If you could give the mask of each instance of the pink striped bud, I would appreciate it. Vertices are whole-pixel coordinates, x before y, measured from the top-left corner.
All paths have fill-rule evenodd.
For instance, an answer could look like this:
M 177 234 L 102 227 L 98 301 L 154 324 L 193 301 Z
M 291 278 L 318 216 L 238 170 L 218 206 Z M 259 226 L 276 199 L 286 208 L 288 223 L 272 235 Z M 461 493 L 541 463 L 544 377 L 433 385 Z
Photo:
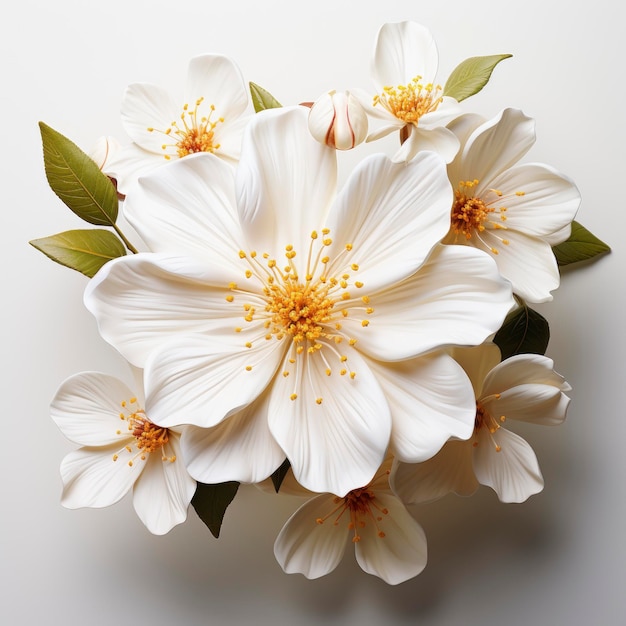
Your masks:
M 308 119 L 309 130 L 315 139 L 322 143 L 339 150 L 348 150 L 363 142 L 367 136 L 368 126 L 368 119 L 365 110 L 355 97 L 348 92 L 337 93 L 333 90 L 320 97 L 311 108 Z

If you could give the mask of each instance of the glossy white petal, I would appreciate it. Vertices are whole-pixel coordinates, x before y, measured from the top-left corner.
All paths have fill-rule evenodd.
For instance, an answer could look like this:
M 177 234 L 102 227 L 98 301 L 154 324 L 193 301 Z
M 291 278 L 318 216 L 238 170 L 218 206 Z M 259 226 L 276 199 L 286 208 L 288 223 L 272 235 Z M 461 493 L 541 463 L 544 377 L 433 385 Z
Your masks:
M 241 342 L 232 329 L 241 324 L 242 310 L 225 299 L 232 293 L 228 285 L 241 277 L 241 272 L 227 260 L 216 257 L 212 266 L 199 265 L 190 258 L 151 254 L 138 254 L 114 260 L 106 264 L 87 286 L 84 297 L 85 306 L 96 318 L 103 339 L 114 345 L 134 366 L 143 367 L 150 352 L 172 337 L 187 333 L 211 333 L 236 345 Z
M 417 464 L 409 464 L 395 461 L 390 478 L 390 483 L 395 493 L 407 504 L 415 504 L 426 503 L 440 498 L 452 492 L 462 496 L 469 496 L 475 492 L 479 484 L 475 477 L 472 463 L 473 451 L 472 443 L 467 441 L 458 441 L 452 440 L 445 444 L 439 453 L 427 461 Z
M 182 105 L 178 105 L 167 91 L 155 85 L 143 83 L 136 83 L 128 86 L 124 94 L 121 107 L 122 121 L 125 130 L 134 142 L 142 148 L 160 156 L 165 163 L 164 152 L 162 146 L 165 137 L 164 132 L 170 127 L 173 120 L 179 120 L 182 110 Z M 155 131 L 148 131 L 151 127 Z
M 70 377 L 60 386 L 51 404 L 51 416 L 63 434 L 73 442 L 86 446 L 106 446 L 120 441 L 120 436 L 117 431 L 120 427 L 120 413 L 122 400 L 128 402 L 135 394 L 123 383 L 114 377 L 96 372 L 85 372 Z
M 438 66 L 438 53 L 436 44 L 429 30 L 416 22 L 407 21 L 396 23 L 385 23 L 378 32 L 372 66 L 372 72 L 377 91 L 382 91 L 385 86 L 396 87 L 400 85 L 405 85 L 418 75 L 423 77 L 425 83 L 434 81 Z
M 505 227 L 538 237 L 546 237 L 567 227 L 573 221 L 581 201 L 580 193 L 573 182 L 549 166 L 538 164 L 525 164 L 512 167 L 493 180 L 493 187 L 501 191 L 505 197 L 504 203 L 507 209 Z M 516 194 L 523 191 L 523 195 Z
M 181 441 L 185 463 L 190 474 L 202 483 L 214 484 L 233 480 L 246 483 L 257 483 L 271 475 L 284 460 L 285 454 L 275 441 L 270 432 L 268 424 L 268 394 L 264 393 L 261 397 L 212 428 L 187 427 L 183 433 Z
M 407 463 L 416 463 L 426 460 L 435 455 L 450 437 L 466 439 L 473 433 L 476 408 L 474 394 L 469 380 L 460 366 L 447 354 L 434 354 L 398 363 L 384 363 L 368 360 L 368 364 L 384 389 L 391 410 L 392 428 L 390 444 L 396 458 Z
M 244 239 L 235 209 L 234 176 L 231 168 L 215 156 L 207 153 L 200 153 L 173 162 L 151 175 L 141 177 L 137 188 L 127 199 L 124 206 L 125 216 L 153 252 L 158 252 L 193 256 L 208 265 L 213 264 L 216 257 L 239 261 L 237 253 L 241 249 Z
M 332 518 L 321 524 L 316 520 L 326 518 L 337 506 L 334 496 L 321 495 L 306 502 L 290 517 L 280 532 L 274 544 L 274 553 L 278 562 L 286 573 L 299 573 L 310 579 L 318 578 L 327 574 L 335 569 L 343 556 L 348 539 L 348 533 L 344 525 L 333 525 Z
M 399 163 L 411 161 L 420 151 L 429 151 L 436 152 L 446 163 L 451 161 L 455 156 L 459 149 L 459 142 L 455 135 L 450 131 L 444 127 L 440 127 L 429 129 L 423 129 L 418 126 L 413 126 L 408 138 L 393 156 L 393 161 Z
M 173 426 L 187 424 L 208 428 L 216 425 L 226 417 L 245 407 L 259 396 L 273 377 L 284 353 L 284 343 L 277 341 L 263 341 L 250 348 L 241 345 L 235 348 L 222 344 L 218 339 L 201 335 L 187 335 L 163 345 L 163 349 L 155 352 L 146 362 L 145 373 L 147 403 L 146 410 L 152 421 L 162 426 Z
M 478 444 L 474 449 L 473 465 L 477 480 L 482 484 L 493 488 L 502 502 L 522 502 L 543 489 L 543 480 L 535 454 L 529 444 L 519 436 L 503 428 L 499 428 L 493 435 L 485 428 L 481 428 L 478 432 Z M 500 451 L 496 452 L 496 446 L 500 446 Z
M 162 155 L 147 151 L 134 143 L 131 143 L 122 147 L 114 154 L 106 165 L 103 171 L 109 176 L 117 180 L 117 190 L 124 195 L 129 193 L 136 184 L 139 177 L 169 163 Z M 123 204 L 121 209 L 124 210 Z
M 501 353 L 499 347 L 494 343 L 489 341 L 477 346 L 465 347 L 454 347 L 449 350 L 450 354 L 461 366 L 468 375 L 473 387 L 476 398 L 480 398 L 483 394 L 482 390 L 484 381 L 489 372 L 501 362 Z
M 474 234 L 472 238 L 473 246 L 491 255 L 495 260 L 502 276 L 511 282 L 514 292 L 530 303 L 540 303 L 552 300 L 551 291 L 555 290 L 560 284 L 560 276 L 555 257 L 550 245 L 540 239 L 525 235 L 518 231 L 503 231 L 488 228 L 481 233 L 479 238 Z M 505 238 L 508 244 L 502 243 Z M 498 251 L 495 255 L 492 250 Z
M 508 169 L 523 157 L 532 146 L 535 140 L 535 124 L 533 119 L 526 116 L 520 111 L 515 109 L 505 109 L 498 115 L 478 127 L 470 137 L 462 151 L 458 168 L 458 175 L 461 180 L 480 180 L 474 192 L 480 196 L 493 186 L 493 180 L 501 173 Z M 453 185 L 457 186 L 460 180 L 452 180 Z
M 393 495 L 375 491 L 376 505 L 387 512 L 380 515 L 377 523 L 366 521 L 364 527 L 359 529 L 360 539 L 355 545 L 356 558 L 363 571 L 379 577 L 389 584 L 393 585 L 401 583 L 419 574 L 426 567 L 427 557 L 427 546 L 425 533 L 420 525 L 410 514 L 399 499 Z
M 242 227 L 250 246 L 260 254 L 267 253 L 276 258 L 284 254 L 285 246 L 292 245 L 299 255 L 305 256 L 308 250 L 311 232 L 322 228 L 336 189 L 336 150 L 315 141 L 308 129 L 307 118 L 309 109 L 305 107 L 285 107 L 265 111 L 254 116 L 247 129 L 236 179 L 237 200 Z
M 206 54 L 192 58 L 189 64 L 185 94 L 185 101 L 191 108 L 199 98 L 204 98 L 199 110 L 199 116 L 207 114 L 212 104 L 215 108 L 212 120 L 220 117 L 227 121 L 240 117 L 245 111 L 249 101 L 247 86 L 239 68 L 232 60 L 225 56 L 214 54 Z M 220 128 L 219 123 L 215 130 Z
M 269 416 L 269 424 L 273 435 L 290 460 L 296 479 L 306 488 L 316 492 L 328 492 L 343 496 L 349 491 L 367 484 L 382 463 L 390 436 L 391 424 L 388 404 L 375 377 L 365 362 L 356 351 L 349 349 L 347 363 L 342 363 L 332 347 L 324 345 L 321 351 L 297 362 L 297 368 L 286 377 L 278 376 L 272 385 Z M 343 377 L 339 372 L 343 367 L 357 373 L 353 379 L 347 372 Z M 289 398 L 295 390 L 298 396 L 294 401 Z M 325 373 L 328 366 L 332 371 L 330 376 Z M 284 370 L 294 369 L 285 363 Z
M 150 532 L 159 535 L 165 534 L 176 525 L 185 521 L 189 504 L 195 492 L 196 482 L 190 477 L 185 468 L 181 455 L 178 435 L 170 431 L 170 441 L 163 447 L 162 454 L 158 451 L 151 453 L 146 461 L 146 467 L 135 483 L 133 491 L 133 504 L 137 514 Z M 167 460 L 162 460 L 162 456 L 167 456 Z M 168 460 L 176 457 L 174 461 Z
M 462 178 L 459 173 L 459 169 L 462 165 L 464 151 L 463 149 L 472 133 L 486 121 L 484 117 L 473 113 L 466 113 L 456 117 L 446 125 L 446 128 L 455 134 L 460 143 L 461 149 L 457 154 L 453 161 L 448 164 L 448 172 L 451 183 L 456 187 Z
M 102 508 L 113 504 L 120 500 L 130 489 L 141 473 L 145 468 L 145 461 L 138 459 L 130 466 L 128 462 L 128 455 L 120 455 L 117 461 L 113 460 L 115 454 L 119 452 L 125 441 L 101 448 L 82 448 L 72 452 L 65 457 L 61 464 L 61 475 L 64 487 L 61 501 L 64 506 L 71 509 L 85 507 Z
M 509 284 L 500 277 L 495 264 L 487 255 L 463 246 L 439 246 L 431 255 L 418 272 L 404 281 L 380 292 L 369 294 L 373 313 L 367 317 L 370 324 L 363 328 L 360 317 L 346 318 L 343 324 L 345 335 L 357 338 L 359 349 L 369 355 L 384 361 L 395 361 L 414 357 L 447 344 L 476 345 L 498 330 L 513 303 Z
M 333 259 L 340 254 L 348 243 L 352 245 L 351 251 L 341 257 L 346 268 L 354 262 L 360 267 L 353 275 L 355 279 L 363 282 L 368 293 L 396 282 L 412 274 L 424 261 L 432 249 L 445 235 L 449 226 L 449 212 L 452 200 L 452 191 L 448 181 L 444 162 L 434 153 L 424 153 L 408 164 L 395 164 L 383 155 L 373 155 L 359 165 L 340 194 L 329 215 L 328 224 L 333 242 L 326 253 Z M 331 261 L 327 274 L 333 275 L 335 266 Z
M 562 393 L 558 387 L 542 384 L 522 384 L 502 392 L 498 400 L 490 400 L 484 403 L 485 408 L 491 413 L 498 416 L 504 415 L 507 420 L 511 419 L 546 425 L 559 425 L 565 418 L 570 399 Z

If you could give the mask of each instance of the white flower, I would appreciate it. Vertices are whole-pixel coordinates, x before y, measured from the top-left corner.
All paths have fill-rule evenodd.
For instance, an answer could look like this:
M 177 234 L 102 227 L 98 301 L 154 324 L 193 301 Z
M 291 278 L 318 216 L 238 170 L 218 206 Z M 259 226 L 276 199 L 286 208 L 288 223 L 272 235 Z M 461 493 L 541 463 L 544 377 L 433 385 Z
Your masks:
M 462 112 L 456 100 L 442 95 L 442 87 L 436 83 L 438 64 L 438 53 L 435 41 L 427 28 L 414 22 L 405 22 L 384 24 L 378 33 L 372 65 L 373 80 L 377 92 L 373 99 L 365 97 L 362 92 L 356 92 L 371 116 L 380 120 L 383 126 L 368 136 L 368 141 L 378 139 L 396 130 L 400 131 L 402 146 L 394 157 L 394 161 L 410 161 L 420 150 L 435 150 L 448 162 L 452 160 L 459 148 L 458 138 L 445 126 Z
M 445 242 L 472 246 L 485 251 L 494 257 L 502 275 L 512 282 L 514 292 L 529 302 L 544 302 L 552 299 L 550 292 L 559 285 L 559 272 L 551 246 L 568 239 L 571 223 L 580 205 L 580 195 L 573 182 L 547 165 L 533 163 L 516 165 L 535 142 L 534 121 L 518 110 L 506 109 L 497 116 L 486 122 L 477 116 L 471 115 L 461 117 L 450 125 L 462 142 L 462 149 L 448 168 L 449 176 L 455 190 L 455 200 L 452 212 L 451 230 Z
M 61 385 L 51 404 L 52 418 L 65 436 L 82 447 L 66 456 L 61 465 L 63 485 L 62 504 L 71 509 L 83 507 L 102 508 L 118 502 L 132 487 L 134 508 L 144 524 L 153 534 L 163 534 L 186 519 L 188 506 L 195 491 L 196 483 L 188 474 L 181 459 L 179 433 L 177 429 L 159 427 L 152 423 L 144 410 L 140 395 L 136 397 L 126 385 L 114 377 L 94 372 L 86 372 L 70 377 Z
M 430 501 L 451 492 L 461 495 L 471 495 L 481 483 L 493 488 L 502 502 L 522 502 L 543 489 L 543 480 L 534 451 L 525 440 L 501 426 L 510 420 L 547 425 L 560 424 L 565 418 L 570 399 L 565 393 L 572 388 L 554 371 L 552 360 L 544 356 L 532 354 L 520 354 L 500 362 L 500 351 L 493 343 L 474 348 L 456 349 L 452 352 L 466 370 L 474 386 L 476 397 L 476 417 L 473 437 L 466 441 L 449 441 L 436 456 L 424 463 L 414 465 L 399 463 L 394 467 L 391 482 L 395 492 L 406 502 L 413 503 Z
M 125 194 L 139 176 L 168 161 L 199 152 L 210 152 L 231 163 L 236 163 L 239 157 L 241 138 L 246 119 L 244 115 L 249 103 L 248 91 L 240 71 L 234 62 L 227 57 L 214 54 L 206 54 L 192 58 L 189 65 L 185 93 L 182 101 L 174 100 L 167 91 L 155 85 L 139 83 L 130 85 L 124 95 L 122 105 L 122 123 L 133 143 L 122 148 L 107 165 L 106 173 L 117 179 L 120 191 Z
M 423 529 L 407 510 L 399 498 L 391 492 L 388 482 L 388 471 L 382 470 L 368 486 L 350 491 L 343 498 L 327 494 L 317 496 L 309 500 L 292 515 L 281 530 L 274 544 L 274 553 L 283 570 L 288 573 L 300 573 L 310 579 L 321 577 L 333 571 L 341 560 L 350 538 L 354 545 L 356 558 L 361 568 L 393 585 L 401 583 L 417 575 L 424 569 L 427 559 L 427 544 Z
M 323 95 L 312 105 L 308 118 L 309 131 L 320 142 L 339 150 L 348 150 L 363 142 L 367 137 L 368 123 L 367 114 L 357 98 L 348 92 L 340 92 L 332 91 Z
M 143 178 L 126 205 L 128 218 L 154 253 L 137 254 L 107 263 L 87 287 L 84 304 L 96 316 L 102 336 L 145 372 L 149 414 L 162 426 L 181 424 L 222 428 L 220 442 L 239 436 L 237 448 L 255 462 L 266 463 L 267 448 L 255 445 L 255 436 L 240 436 L 233 418 L 245 411 L 247 424 L 272 435 L 277 450 L 289 458 L 298 481 L 313 491 L 343 494 L 370 481 L 383 459 L 394 427 L 408 457 L 421 461 L 435 453 L 449 436 L 469 437 L 475 409 L 465 374 L 450 359 L 416 359 L 442 345 L 479 343 L 498 329 L 512 302 L 510 288 L 488 256 L 465 247 L 437 245 L 449 226 L 451 192 L 443 161 L 433 153 L 424 153 L 408 164 L 394 164 L 383 155 L 372 155 L 358 166 L 341 193 L 335 198 L 336 152 L 314 140 L 308 131 L 305 107 L 268 110 L 254 117 L 245 136 L 236 179 L 231 168 L 209 154 L 186 158 Z M 203 446 L 183 437 L 185 457 L 191 464 Z M 239 469 L 233 460 L 228 469 L 234 481 Z M 424 410 L 412 419 L 416 405 Z

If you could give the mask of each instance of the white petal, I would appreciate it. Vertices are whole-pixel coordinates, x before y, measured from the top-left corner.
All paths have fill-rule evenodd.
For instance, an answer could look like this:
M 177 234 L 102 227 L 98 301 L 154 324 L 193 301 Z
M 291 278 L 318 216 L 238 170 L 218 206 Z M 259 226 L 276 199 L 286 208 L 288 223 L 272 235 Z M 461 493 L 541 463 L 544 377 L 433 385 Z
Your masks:
M 233 293 L 228 285 L 242 277 L 227 260 L 216 257 L 213 265 L 200 266 L 190 258 L 151 254 L 136 254 L 111 261 L 104 266 L 86 287 L 84 298 L 85 307 L 97 318 L 100 332 L 104 339 L 113 345 L 134 365 L 143 367 L 150 352 L 160 346 L 171 337 L 187 333 L 210 333 L 236 345 L 243 342 L 240 337 L 236 337 L 233 329 L 243 324 L 242 310 L 235 302 L 231 303 L 225 299 Z
M 479 482 L 494 489 L 502 502 L 522 502 L 543 489 L 543 480 L 535 454 L 529 444 L 519 436 L 503 428 L 499 428 L 495 433 L 490 434 L 485 428 L 481 428 L 478 433 L 478 444 L 474 449 L 474 471 Z M 496 446 L 500 448 L 498 452 Z
M 178 120 L 182 112 L 182 105 L 178 106 L 166 90 L 151 84 L 137 83 L 129 86 L 124 93 L 121 107 L 122 121 L 125 130 L 134 142 L 147 151 L 163 156 L 165 152 L 162 148 L 163 141 L 169 141 L 164 133 L 171 125 L 174 120 Z M 153 131 L 147 130 L 152 127 Z
M 327 268 L 328 275 L 353 263 L 359 265 L 359 270 L 353 273 L 353 278 L 363 282 L 368 293 L 387 286 L 412 274 L 424 261 L 432 249 L 445 235 L 449 226 L 449 213 L 452 200 L 452 191 L 448 181 L 443 161 L 433 153 L 422 153 L 409 164 L 395 164 L 383 155 L 373 155 L 361 163 L 350 178 L 332 208 L 328 223 L 333 244 L 328 247 L 327 254 L 332 259 L 345 251 L 346 244 L 351 244 L 352 250 L 342 258 L 343 267 L 337 267 L 331 262 Z
M 236 181 L 240 220 L 248 241 L 259 253 L 267 253 L 274 258 L 283 257 L 285 246 L 292 245 L 299 255 L 305 256 L 309 247 L 311 231 L 322 229 L 336 188 L 336 150 L 315 141 L 308 129 L 307 118 L 309 109 L 305 107 L 285 107 L 265 111 L 253 117 L 246 131 Z
M 136 513 L 152 534 L 163 535 L 176 525 L 185 521 L 189 504 L 195 492 L 196 483 L 187 472 L 181 457 L 178 435 L 170 432 L 170 440 L 162 450 L 162 454 L 158 451 L 153 452 L 146 461 L 147 465 L 135 484 L 133 491 L 133 503 Z M 162 460 L 162 456 L 166 456 L 166 460 Z M 169 460 L 175 457 L 174 461 Z
M 322 520 L 337 507 L 334 496 L 322 495 L 305 502 L 288 520 L 280 532 L 274 544 L 274 553 L 278 562 L 286 573 L 299 573 L 310 579 L 318 578 L 327 574 L 335 569 L 343 556 L 348 538 L 348 533 L 344 525 L 334 525 L 331 518 L 320 524 L 317 520 Z
M 416 504 L 429 502 L 440 498 L 452 492 L 462 496 L 468 496 L 474 493 L 478 487 L 478 482 L 475 477 L 472 462 L 473 451 L 472 442 L 452 440 L 445 444 L 439 453 L 427 461 L 417 464 L 408 464 L 395 461 L 390 478 L 390 483 L 395 493 L 407 504 Z
M 541 164 L 525 164 L 513 167 L 493 180 L 493 186 L 504 194 L 503 202 L 507 208 L 506 217 L 506 227 L 537 237 L 547 237 L 567 227 L 573 221 L 581 201 L 580 193 L 573 182 L 552 168 Z M 516 194 L 523 191 L 523 195 Z
M 237 118 L 243 114 L 249 102 L 247 86 L 237 65 L 228 57 L 215 54 L 205 54 L 193 58 L 189 64 L 185 96 L 185 102 L 192 108 L 198 99 L 203 98 L 203 102 L 199 107 L 198 117 L 209 115 L 211 104 L 215 109 L 210 120 L 215 121 L 221 117 L 229 121 Z
M 221 160 L 208 153 L 199 153 L 171 163 L 154 174 L 142 177 L 136 190 L 128 196 L 124 206 L 125 216 L 153 252 L 188 255 L 210 264 L 217 258 L 232 259 L 234 263 L 239 261 L 238 253 L 244 240 L 239 224 L 235 206 L 234 177 L 232 169 Z
M 498 416 L 504 415 L 507 420 L 511 419 L 546 425 L 559 425 L 565 418 L 570 399 L 562 393 L 558 387 L 542 384 L 522 384 L 502 392 L 497 399 L 492 399 L 484 403 L 484 407 L 492 414 Z
M 229 481 L 256 483 L 265 479 L 281 465 L 285 458 L 285 454 L 275 441 L 270 432 L 268 424 L 268 405 L 269 395 L 265 392 L 261 397 L 240 411 L 229 417 L 213 428 L 206 428 L 189 427 L 184 430 L 182 437 L 183 454 L 189 473 L 202 483 L 213 484 Z
M 348 359 L 344 364 L 330 346 L 324 345 L 320 351 L 298 360 L 294 368 L 285 363 L 284 370 L 290 372 L 289 377 L 277 376 L 271 392 L 269 423 L 273 435 L 290 460 L 296 479 L 306 488 L 316 492 L 328 492 L 343 496 L 349 491 L 368 484 L 383 460 L 389 440 L 391 421 L 388 405 L 379 385 L 365 361 L 352 349 L 346 347 Z M 342 368 L 356 373 L 355 377 L 339 374 Z M 295 400 L 289 399 L 294 391 L 298 395 Z M 327 366 L 332 371 L 331 375 L 326 374 Z M 321 404 L 315 401 L 321 397 Z
M 471 384 L 461 367 L 447 354 L 434 354 L 398 363 L 380 363 L 369 359 L 368 363 L 383 388 L 390 406 L 392 419 L 391 446 L 397 459 L 409 463 L 418 463 L 434 456 L 451 436 L 467 440 L 473 432 L 476 409 L 475 398 Z
M 151 172 L 161 166 L 168 164 L 161 154 L 157 154 L 148 151 L 133 143 L 121 147 L 106 164 L 104 172 L 109 176 L 117 180 L 117 190 L 124 195 L 128 194 L 136 184 L 139 177 L 144 174 Z
M 106 446 L 120 441 L 120 414 L 122 401 L 128 402 L 135 394 L 123 383 L 114 377 L 96 372 L 84 372 L 71 377 L 62 383 L 51 403 L 51 416 L 63 434 L 73 442 L 87 446 Z
M 416 273 L 404 281 L 383 291 L 368 294 L 373 312 L 368 315 L 346 317 L 343 323 L 343 332 L 348 336 L 358 338 L 357 347 L 370 356 L 387 362 L 411 358 L 447 344 L 476 345 L 498 330 L 513 303 L 509 284 L 499 276 L 496 266 L 488 256 L 475 250 L 462 246 L 439 246 Z M 365 316 L 369 322 L 364 328 L 361 321 Z
M 241 153 L 243 136 L 246 128 L 252 118 L 248 114 L 230 121 L 226 121 L 215 128 L 214 142 L 220 146 L 215 150 L 214 154 L 232 166 L 236 166 L 239 160 Z
M 510 281 L 514 292 L 530 303 L 539 303 L 552 300 L 551 292 L 559 286 L 560 276 L 555 257 L 550 245 L 544 240 L 525 235 L 520 232 L 511 230 L 507 231 L 488 228 L 479 235 L 479 238 L 474 235 L 470 241 L 478 248 L 493 256 L 503 277 Z
M 480 398 L 482 394 L 483 383 L 488 373 L 501 362 L 501 353 L 499 347 L 494 343 L 488 341 L 477 346 L 463 347 L 452 347 L 449 352 L 452 356 L 462 367 L 469 377 L 474 389 L 475 398 Z
M 61 463 L 61 476 L 64 485 L 62 499 L 63 506 L 72 509 L 84 507 L 102 508 L 113 504 L 120 500 L 130 489 L 145 467 L 145 462 L 138 458 L 134 460 L 131 467 L 128 461 L 132 459 L 133 454 L 124 453 L 120 451 L 120 445 L 115 444 L 111 446 L 100 448 L 82 448 L 67 455 Z M 114 461 L 115 454 L 119 454 L 119 458 Z
M 492 187 L 492 181 L 501 173 L 509 168 L 522 158 L 534 143 L 535 139 L 534 120 L 524 115 L 521 111 L 514 109 L 505 109 L 497 116 L 478 127 L 469 139 L 462 152 L 458 173 L 461 180 L 471 180 L 478 179 L 479 183 L 475 190 L 477 196 L 482 196 L 484 191 Z M 457 185 L 459 181 L 452 180 L 453 184 Z
M 385 86 L 394 87 L 405 85 L 418 75 L 422 77 L 425 83 L 434 81 L 438 66 L 438 53 L 436 44 L 429 30 L 416 22 L 405 21 L 398 23 L 387 23 L 382 26 L 377 36 L 375 51 L 372 64 L 372 74 L 377 89 L 380 93 Z
M 166 427 L 189 424 L 205 428 L 214 426 L 247 405 L 259 396 L 273 377 L 284 353 L 284 344 L 276 340 L 258 342 L 250 348 L 242 346 L 235 348 L 222 345 L 214 338 L 201 335 L 190 335 L 173 340 L 154 353 L 146 363 L 145 373 L 147 405 L 146 410 L 152 421 Z
M 363 571 L 379 577 L 389 584 L 399 584 L 417 575 L 425 568 L 427 560 L 427 546 L 425 533 L 422 528 L 407 510 L 398 498 L 390 494 L 381 493 L 377 491 L 374 495 L 376 504 L 382 511 L 373 511 L 374 515 L 378 515 L 376 523 L 372 520 L 365 522 L 365 526 L 359 529 L 360 540 L 355 543 L 356 558 Z
M 410 136 L 401 146 L 397 152 L 393 155 L 393 161 L 398 163 L 409 162 L 420 152 L 425 151 L 432 151 L 437 153 L 447 163 L 453 160 L 459 149 L 459 141 L 453 133 L 444 127 L 439 127 L 431 129 L 423 129 L 418 126 L 411 128 Z

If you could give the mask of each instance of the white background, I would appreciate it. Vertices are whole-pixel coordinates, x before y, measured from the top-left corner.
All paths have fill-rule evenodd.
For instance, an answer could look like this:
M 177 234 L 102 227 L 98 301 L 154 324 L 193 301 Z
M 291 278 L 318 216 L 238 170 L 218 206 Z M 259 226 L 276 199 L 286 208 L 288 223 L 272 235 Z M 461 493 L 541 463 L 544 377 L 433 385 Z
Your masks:
M 482 0 L 315 2 L 120 1 L 24 0 L 5 9 L 0 47 L 2 72 L 0 172 L 2 179 L 2 391 L 0 609 L 5 624 L 239 624 L 495 624 L 614 625 L 626 623 L 624 513 L 625 491 L 624 336 L 624 148 L 623 31 L 614 1 L 579 2 L 526 0 L 518 3 Z M 51 192 L 45 179 L 37 121 L 42 120 L 88 150 L 102 134 L 124 138 L 118 114 L 124 86 L 135 81 L 154 82 L 180 94 L 190 57 L 203 52 L 221 52 L 237 60 L 246 79 L 264 86 L 285 105 L 313 99 L 329 88 L 371 87 L 369 65 L 375 34 L 382 23 L 405 19 L 420 21 L 431 29 L 439 45 L 441 82 L 458 62 L 469 56 L 502 53 L 515 55 L 497 67 L 485 91 L 465 102 L 466 108 L 490 117 L 506 106 L 518 107 L 537 120 L 537 141 L 528 159 L 548 163 L 574 178 L 584 199 L 577 219 L 613 247 L 613 253 L 590 265 L 566 273 L 552 303 L 539 307 L 552 326 L 549 354 L 574 388 L 567 422 L 558 428 L 530 427 L 522 432 L 537 450 L 546 481 L 546 490 L 522 505 L 502 505 L 486 487 L 470 500 L 451 497 L 416 511 L 429 539 L 429 565 L 420 576 L 395 588 L 361 572 L 349 551 L 336 572 L 315 582 L 282 573 L 272 554 L 273 539 L 296 503 L 244 488 L 228 512 L 220 539 L 215 540 L 195 515 L 164 537 L 151 536 L 136 518 L 128 498 L 108 509 L 69 511 L 60 506 L 59 462 L 72 447 L 51 422 L 48 405 L 59 383 L 76 372 L 95 369 L 124 376 L 119 358 L 98 336 L 93 318 L 83 309 L 82 295 L 87 279 L 44 258 L 27 241 L 83 225 Z

